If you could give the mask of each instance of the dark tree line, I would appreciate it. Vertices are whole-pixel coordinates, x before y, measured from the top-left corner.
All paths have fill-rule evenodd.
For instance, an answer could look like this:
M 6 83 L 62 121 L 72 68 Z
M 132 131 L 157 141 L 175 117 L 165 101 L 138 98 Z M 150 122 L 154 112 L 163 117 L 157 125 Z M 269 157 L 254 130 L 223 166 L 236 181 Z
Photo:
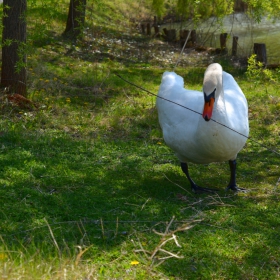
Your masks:
M 9 92 L 17 92 L 18 94 L 25 95 L 26 93 L 26 55 L 24 49 L 26 42 L 26 22 L 25 17 L 27 6 L 27 0 L 3 0 L 3 23 L 2 46 L 2 60 L 1 83 L 2 86 L 7 88 Z
M 85 20 L 86 2 L 86 0 L 71 0 L 69 5 L 68 16 L 66 26 L 66 30 L 65 28 L 64 34 L 69 35 L 75 38 L 82 36 L 83 28 Z
M 6 88 L 7 93 L 16 93 L 25 96 L 27 91 L 26 81 L 27 77 L 26 66 L 26 53 L 25 49 L 26 45 L 26 22 L 27 0 L 3 0 L 3 23 L 2 46 L 2 61 L 1 82 L 1 86 Z M 66 27 L 64 34 L 75 39 L 83 35 L 83 28 L 85 20 L 86 0 L 70 0 Z

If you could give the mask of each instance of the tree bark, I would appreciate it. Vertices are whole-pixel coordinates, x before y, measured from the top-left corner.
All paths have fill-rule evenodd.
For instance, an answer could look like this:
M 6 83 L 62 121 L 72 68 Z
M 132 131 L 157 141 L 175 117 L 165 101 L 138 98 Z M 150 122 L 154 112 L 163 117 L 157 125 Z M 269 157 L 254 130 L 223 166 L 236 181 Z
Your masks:
M 64 32 L 65 35 L 69 35 L 75 37 L 73 38 L 78 38 L 78 37 L 83 35 L 83 30 L 85 19 L 86 4 L 86 0 L 70 0 L 68 15 L 66 26 L 66 28 Z
M 267 64 L 267 60 L 266 45 L 263 43 L 254 43 L 254 52 L 257 56 L 257 61 L 262 62 L 265 67 Z
M 2 62 L 1 81 L 1 85 L 8 88 L 10 93 L 17 93 L 22 95 L 26 95 L 26 56 L 25 52 L 26 40 L 26 24 L 25 15 L 27 7 L 27 0 L 3 0 L 3 23 L 2 46 Z

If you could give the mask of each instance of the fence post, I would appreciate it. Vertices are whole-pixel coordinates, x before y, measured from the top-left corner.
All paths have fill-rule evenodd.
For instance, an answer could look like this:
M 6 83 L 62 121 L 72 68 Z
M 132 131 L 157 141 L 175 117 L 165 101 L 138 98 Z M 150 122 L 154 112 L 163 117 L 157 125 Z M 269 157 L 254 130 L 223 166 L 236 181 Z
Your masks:
M 226 51 L 227 34 L 228 33 L 221 33 L 220 36 L 220 42 L 221 50 L 222 52 Z
M 259 61 L 263 63 L 265 67 L 267 65 L 267 61 L 266 46 L 264 43 L 254 43 L 254 52 L 257 56 L 257 61 Z
M 155 37 L 159 37 L 159 27 L 157 21 L 157 16 L 154 16 L 154 25 Z
M 147 23 L 147 35 L 151 35 L 151 24 L 149 23 Z
M 141 25 L 142 34 L 143 34 L 147 33 L 145 31 L 146 27 L 145 29 L 145 24 L 143 22 Z
M 168 30 L 165 28 L 163 30 L 165 34 L 165 39 L 169 42 L 175 41 L 176 39 L 176 29 L 172 29 Z
M 191 40 L 193 45 L 196 45 L 196 30 L 192 30 L 191 33 Z
M 189 32 L 189 30 L 180 30 L 180 43 L 181 47 L 183 47 Z M 189 37 L 189 39 L 188 42 L 190 39 Z
M 238 39 L 238 36 L 233 36 L 232 49 L 232 56 L 236 56 L 237 54 Z

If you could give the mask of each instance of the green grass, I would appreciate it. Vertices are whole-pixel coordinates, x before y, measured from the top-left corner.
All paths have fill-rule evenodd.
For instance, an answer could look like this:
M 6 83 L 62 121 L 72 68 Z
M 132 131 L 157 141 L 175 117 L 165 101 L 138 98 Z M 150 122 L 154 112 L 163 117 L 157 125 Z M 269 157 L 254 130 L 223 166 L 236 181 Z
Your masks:
M 227 163 L 204 165 L 190 164 L 190 171 L 193 178 L 201 185 L 222 189 L 219 195 L 194 195 L 180 169 L 178 161 L 170 149 L 165 146 L 158 123 L 154 97 L 126 83 L 117 77 L 115 72 L 156 94 L 162 73 L 173 68 L 180 50 L 156 40 L 141 37 L 129 21 L 124 21 L 126 13 L 117 14 L 115 21 L 110 6 L 118 1 L 104 4 L 104 14 L 98 13 L 97 19 L 103 19 L 99 25 L 89 23 L 89 32 L 83 41 L 72 42 L 60 37 L 62 22 L 53 23 L 53 37 L 48 40 L 39 36 L 28 58 L 28 97 L 38 105 L 38 109 L 30 110 L 18 107 L 2 98 L 0 126 L 0 266 L 2 279 L 278 279 L 280 266 L 279 169 L 280 160 L 278 155 L 249 140 L 238 156 L 237 178 L 239 186 L 252 190 L 248 193 L 235 195 L 223 191 L 229 180 L 229 168 Z M 245 69 L 234 69 L 227 60 L 216 57 L 214 61 L 220 61 L 226 70 L 234 75 L 247 97 L 250 109 L 250 136 L 262 144 L 279 151 L 280 115 L 279 73 L 276 82 L 246 78 Z M 184 77 L 188 87 L 200 89 L 206 61 L 186 56 L 176 71 Z M 110 26 L 104 25 L 106 16 L 111 18 Z M 196 225 L 188 230 L 183 230 L 188 225 Z M 172 237 L 172 232 L 176 238 L 163 243 L 167 239 Z M 129 7 L 119 5 L 126 12 Z M 167 233 L 163 237 L 157 233 Z

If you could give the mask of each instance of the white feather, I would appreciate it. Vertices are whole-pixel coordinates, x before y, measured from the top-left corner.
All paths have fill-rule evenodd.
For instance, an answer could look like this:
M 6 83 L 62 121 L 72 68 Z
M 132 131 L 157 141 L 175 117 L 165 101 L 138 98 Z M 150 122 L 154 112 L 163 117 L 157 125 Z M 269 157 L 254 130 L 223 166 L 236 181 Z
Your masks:
M 215 63 L 210 65 L 205 72 L 203 88 L 206 94 L 216 86 L 216 96 L 212 118 L 213 119 L 246 136 L 245 137 L 219 124 L 212 121 L 205 121 L 201 115 L 204 107 L 204 96 L 203 92 L 187 89 L 184 88 L 184 81 L 182 77 L 173 72 L 164 72 L 158 95 L 159 96 L 187 107 L 200 113 L 198 114 L 162 99 L 158 97 L 156 104 L 158 112 L 159 122 L 162 129 L 165 142 L 174 151 L 181 162 L 191 162 L 204 164 L 214 162 L 220 162 L 228 160 L 234 160 L 246 142 L 249 133 L 248 114 L 248 105 L 245 96 L 233 77 L 229 74 L 223 71 L 220 65 Z

